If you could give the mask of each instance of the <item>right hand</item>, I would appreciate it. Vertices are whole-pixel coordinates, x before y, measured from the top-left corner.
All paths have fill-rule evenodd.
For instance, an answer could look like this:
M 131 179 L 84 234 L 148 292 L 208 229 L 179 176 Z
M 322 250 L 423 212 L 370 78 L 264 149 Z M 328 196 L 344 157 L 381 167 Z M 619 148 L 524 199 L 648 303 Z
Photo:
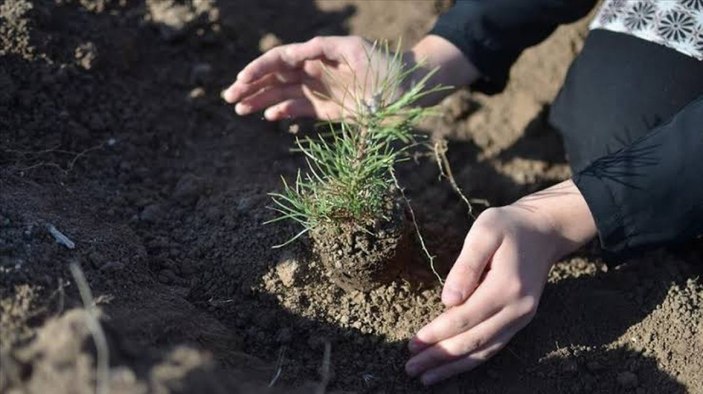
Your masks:
M 387 54 L 382 50 L 376 49 L 365 39 L 353 36 L 342 37 L 316 37 L 306 42 L 284 45 L 271 49 L 250 63 L 239 73 L 235 82 L 223 92 L 223 98 L 229 103 L 236 103 L 235 110 L 239 115 L 245 115 L 264 109 L 264 117 L 271 121 L 294 117 L 314 117 L 319 119 L 334 120 L 340 119 L 354 110 L 356 105 L 355 99 L 368 100 L 374 95 L 375 78 L 384 77 L 378 75 L 377 70 L 386 70 L 390 60 Z

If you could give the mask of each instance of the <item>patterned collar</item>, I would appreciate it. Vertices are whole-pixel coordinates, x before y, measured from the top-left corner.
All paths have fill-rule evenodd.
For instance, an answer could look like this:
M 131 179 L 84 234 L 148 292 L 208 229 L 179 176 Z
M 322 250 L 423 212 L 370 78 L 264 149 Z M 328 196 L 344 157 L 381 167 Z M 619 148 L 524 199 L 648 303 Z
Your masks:
M 605 0 L 591 24 L 590 29 L 603 29 L 627 34 L 668 47 L 699 60 L 703 60 L 703 0 Z

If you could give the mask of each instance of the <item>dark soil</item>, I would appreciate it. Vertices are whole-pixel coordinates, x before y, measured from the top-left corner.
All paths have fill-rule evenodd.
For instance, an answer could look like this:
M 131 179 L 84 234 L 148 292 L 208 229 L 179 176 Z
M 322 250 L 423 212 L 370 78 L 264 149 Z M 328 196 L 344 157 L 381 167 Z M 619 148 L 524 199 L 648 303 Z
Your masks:
M 380 285 L 392 282 L 398 275 L 402 267 L 408 260 L 408 256 L 417 251 L 412 248 L 412 223 L 406 214 L 405 201 L 399 196 L 388 198 L 378 219 L 363 223 L 354 222 L 324 223 L 312 229 L 310 233 L 314 250 L 323 266 L 328 277 L 343 289 L 349 291 L 355 290 L 364 292 Z M 399 194 L 396 190 L 393 195 Z
M 673 392 L 703 392 L 703 284 L 700 279 L 703 251 L 700 240 L 673 250 L 650 252 L 616 267 L 606 265 L 590 247 L 560 262 L 552 270 L 536 319 L 500 354 L 479 369 L 428 390 L 403 374 L 407 338 L 444 309 L 439 300 L 440 287 L 421 255 L 403 267 L 414 272 L 365 292 L 345 292 L 329 281 L 320 262 L 303 241 L 283 250 L 270 249 L 297 229 L 287 225 L 261 226 L 271 215 L 267 193 L 278 189 L 281 175 L 292 177 L 303 162 L 290 149 L 289 121 L 270 125 L 256 116 L 240 118 L 218 96 L 244 64 L 274 43 L 300 41 L 318 34 L 362 34 L 371 38 L 403 36 L 408 45 L 422 36 L 446 1 L 408 1 L 150 0 L 5 0 L 0 7 L 0 393 L 93 393 L 95 348 L 85 325 L 85 313 L 68 267 L 73 261 L 82 267 L 101 310 L 110 348 L 110 392 L 266 392 L 268 385 L 281 392 L 310 392 L 324 384 L 329 392 Z M 442 116 L 427 122 L 424 128 L 450 140 L 449 157 L 457 180 L 467 195 L 499 205 L 570 176 L 558 136 L 544 123 L 545 115 L 571 60 L 581 47 L 586 21 L 559 29 L 547 42 L 526 52 L 512 71 L 512 81 L 503 95 L 490 97 L 459 92 L 441 104 Z M 444 274 L 471 223 L 464 207 L 429 159 L 402 165 L 397 172 Z M 47 229 L 52 225 L 74 243 L 72 249 L 58 242 Z M 322 366 L 326 349 L 331 349 L 329 363 Z

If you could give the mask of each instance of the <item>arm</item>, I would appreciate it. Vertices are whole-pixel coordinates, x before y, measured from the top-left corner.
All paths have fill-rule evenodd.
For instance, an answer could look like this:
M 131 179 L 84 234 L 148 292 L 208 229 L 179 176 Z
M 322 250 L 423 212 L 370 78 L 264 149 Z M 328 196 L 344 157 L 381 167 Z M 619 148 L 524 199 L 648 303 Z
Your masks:
M 403 56 L 409 66 L 421 62 L 425 65 L 412 77 L 417 80 L 436 67 L 442 68 L 427 85 L 464 86 L 473 84 L 475 88 L 489 93 L 501 90 L 505 85 L 509 69 L 522 50 L 543 40 L 560 24 L 573 21 L 586 14 L 596 0 L 590 0 L 459 0 L 451 10 L 440 17 L 431 33 Z M 322 119 L 338 119 L 345 112 L 337 103 L 322 99 L 316 92 L 332 96 L 338 88 L 325 83 L 322 63 L 340 81 L 352 82 L 355 75 L 364 75 L 369 67 L 381 68 L 386 61 L 378 50 L 369 57 L 370 44 L 359 37 L 317 37 L 307 42 L 285 45 L 272 49 L 250 63 L 239 73 L 235 82 L 223 92 L 223 98 L 230 103 L 236 103 L 235 111 L 240 115 L 247 115 L 265 108 L 264 116 L 270 121 L 291 117 L 310 116 Z M 433 105 L 450 92 L 445 91 L 424 99 L 421 105 Z
M 703 233 L 703 131 L 700 126 L 703 119 L 703 96 L 683 109 L 667 123 L 654 129 L 648 134 L 624 149 L 597 160 L 588 167 L 574 176 L 574 182 L 583 195 L 594 215 L 601 244 L 607 251 L 620 254 L 646 247 L 690 239 Z
M 596 0 L 458 0 L 452 9 L 440 17 L 430 34 L 442 37 L 457 47 L 476 68 L 482 77 L 472 86 L 477 90 L 492 93 L 500 92 L 505 86 L 510 68 L 523 50 L 542 41 L 561 24 L 570 23 L 586 15 L 595 6 Z

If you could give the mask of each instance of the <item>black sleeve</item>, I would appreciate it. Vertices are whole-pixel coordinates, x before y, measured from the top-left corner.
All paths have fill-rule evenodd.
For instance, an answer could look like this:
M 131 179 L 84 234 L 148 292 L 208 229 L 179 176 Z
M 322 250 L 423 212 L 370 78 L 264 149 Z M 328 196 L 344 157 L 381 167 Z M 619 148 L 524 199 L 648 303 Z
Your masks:
M 615 254 L 623 254 L 641 248 L 688 240 L 703 234 L 703 95 L 685 107 L 667 123 L 654 129 L 631 145 L 612 154 L 599 159 L 574 176 L 574 182 L 585 198 L 597 225 L 600 240 L 604 249 Z
M 446 13 L 440 16 L 430 34 L 441 36 L 456 45 L 481 73 L 482 77 L 474 84 L 473 88 L 490 94 L 502 91 L 506 84 L 510 68 L 524 49 L 542 41 L 561 24 L 572 22 L 586 15 L 598 0 L 457 0 L 456 4 Z

